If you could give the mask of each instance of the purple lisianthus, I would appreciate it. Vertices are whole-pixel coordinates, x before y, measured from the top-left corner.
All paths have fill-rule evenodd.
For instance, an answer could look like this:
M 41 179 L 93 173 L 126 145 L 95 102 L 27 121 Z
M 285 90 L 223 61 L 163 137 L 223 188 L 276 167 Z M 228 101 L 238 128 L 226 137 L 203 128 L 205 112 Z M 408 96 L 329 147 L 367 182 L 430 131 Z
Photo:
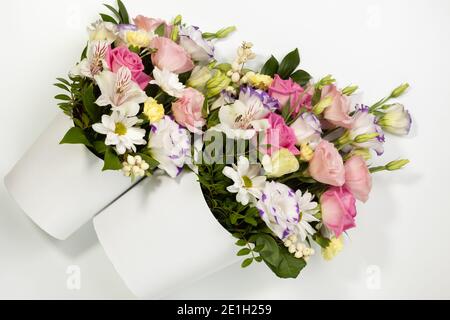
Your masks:
M 239 99 L 247 105 L 252 105 L 255 103 L 262 103 L 263 106 L 271 111 L 275 111 L 275 110 L 279 109 L 279 102 L 277 99 L 273 98 L 266 92 L 262 90 L 256 89 L 249 86 L 242 86 L 240 89 L 240 95 Z
M 214 58 L 214 53 L 215 49 L 212 42 L 204 39 L 201 32 L 198 27 L 192 26 L 185 27 L 181 26 L 179 32 L 180 41 L 180 45 L 190 54 L 193 60 L 200 62 L 207 63 Z

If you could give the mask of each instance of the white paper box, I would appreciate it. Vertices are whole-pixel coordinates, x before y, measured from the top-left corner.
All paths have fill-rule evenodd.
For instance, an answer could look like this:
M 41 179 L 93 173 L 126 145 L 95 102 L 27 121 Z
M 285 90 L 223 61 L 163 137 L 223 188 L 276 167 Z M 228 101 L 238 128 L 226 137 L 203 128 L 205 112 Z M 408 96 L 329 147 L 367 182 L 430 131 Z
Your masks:
M 94 155 L 83 145 L 60 145 L 59 143 L 69 128 L 73 125 L 67 116 L 60 114 L 55 119 L 15 166 L 5 178 L 5 184 L 11 195 L 27 215 L 40 227 L 52 236 L 58 239 L 63 240 L 67 238 L 84 224 L 90 220 L 105 207 L 131 187 L 130 180 L 117 172 L 102 172 L 103 162 Z
M 177 180 L 166 176 L 155 176 L 144 180 L 106 209 L 94 219 L 94 224 L 99 240 L 116 269 L 130 289 L 138 297 L 147 299 L 163 297 L 175 290 L 228 266 L 240 260 L 236 255 L 235 239 L 220 225 L 207 206 L 195 173 L 183 173 Z

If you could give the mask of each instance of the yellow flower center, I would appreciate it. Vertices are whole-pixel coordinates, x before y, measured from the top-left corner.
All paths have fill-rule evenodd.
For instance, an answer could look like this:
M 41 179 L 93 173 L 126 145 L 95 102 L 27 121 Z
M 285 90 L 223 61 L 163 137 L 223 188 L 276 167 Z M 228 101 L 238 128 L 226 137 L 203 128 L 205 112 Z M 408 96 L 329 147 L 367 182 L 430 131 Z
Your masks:
M 119 122 L 117 124 L 116 122 L 115 129 L 115 133 L 120 136 L 126 135 L 127 132 L 127 128 L 123 123 Z
M 252 188 L 253 184 L 251 179 L 247 176 L 243 176 L 242 178 L 245 188 Z

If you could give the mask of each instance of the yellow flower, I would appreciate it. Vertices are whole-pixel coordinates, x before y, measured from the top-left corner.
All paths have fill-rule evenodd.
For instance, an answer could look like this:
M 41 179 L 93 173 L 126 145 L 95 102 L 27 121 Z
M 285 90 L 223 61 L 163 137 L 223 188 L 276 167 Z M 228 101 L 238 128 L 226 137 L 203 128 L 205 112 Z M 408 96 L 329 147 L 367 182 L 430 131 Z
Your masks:
M 343 249 L 344 245 L 342 236 L 338 238 L 332 238 L 329 245 L 326 249 L 322 249 L 322 254 L 324 259 L 328 261 L 329 261 L 336 257 Z
M 262 160 L 262 163 L 266 172 L 269 177 L 277 178 L 285 175 L 291 173 L 295 172 L 299 170 L 299 163 L 296 157 L 287 149 L 280 149 L 272 154 L 272 157 L 266 154 Z
M 267 90 L 273 82 L 273 78 L 267 75 L 260 74 L 256 74 L 251 72 L 247 75 L 247 77 L 249 84 L 259 89 L 263 90 Z
M 305 143 L 301 145 L 300 155 L 300 159 L 303 161 L 307 162 L 311 161 L 314 156 L 314 152 L 310 146 L 306 143 Z
M 125 35 L 125 40 L 129 46 L 137 47 L 140 48 L 144 48 L 149 47 L 151 42 L 151 38 L 147 32 L 142 30 L 138 30 L 136 31 L 127 31 Z
M 164 114 L 164 109 L 163 105 L 159 104 L 156 100 L 150 97 L 145 102 L 144 106 L 144 110 L 143 112 L 151 123 L 153 123 L 157 122 L 163 118 L 165 113 Z

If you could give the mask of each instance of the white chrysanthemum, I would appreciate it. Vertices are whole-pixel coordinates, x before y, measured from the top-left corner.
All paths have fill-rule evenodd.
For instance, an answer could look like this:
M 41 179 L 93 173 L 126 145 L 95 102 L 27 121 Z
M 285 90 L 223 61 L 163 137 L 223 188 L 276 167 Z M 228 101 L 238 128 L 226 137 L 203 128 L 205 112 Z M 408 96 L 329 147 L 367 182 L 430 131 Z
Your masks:
M 261 192 L 264 187 L 266 181 L 266 177 L 261 175 L 261 164 L 250 164 L 248 158 L 241 156 L 238 160 L 237 165 L 233 165 L 233 167 L 225 167 L 223 171 L 224 175 L 233 180 L 234 184 L 226 189 L 232 193 L 237 193 L 236 199 L 240 204 L 246 205 L 250 202 L 253 202 L 261 197 Z
M 162 90 L 171 96 L 178 98 L 180 98 L 183 94 L 185 87 L 179 80 L 178 75 L 167 70 L 161 70 L 155 66 L 153 73 L 154 80 L 151 81 L 150 84 L 155 84 L 159 86 Z
M 309 235 L 313 235 L 316 231 L 309 223 L 320 221 L 313 216 L 317 211 L 317 203 L 312 201 L 312 195 L 307 192 L 303 195 L 301 191 L 294 192 L 290 188 L 283 184 L 275 182 L 271 182 L 266 184 L 261 197 L 257 204 L 261 217 L 267 225 L 281 240 L 285 240 L 289 237 L 293 236 L 298 237 L 303 243 Z
M 165 171 L 170 176 L 173 178 L 177 177 L 181 172 L 184 166 L 190 158 L 190 136 L 188 131 L 182 128 L 174 121 L 166 115 L 161 121 L 152 124 L 149 139 L 148 147 L 153 158 L 159 162 L 159 168 Z
M 119 155 L 124 154 L 128 149 L 136 153 L 136 149 L 135 145 L 143 145 L 147 142 L 143 139 L 145 135 L 145 130 L 140 128 L 134 127 L 140 120 L 136 117 L 127 117 L 117 112 L 113 112 L 111 116 L 107 115 L 102 115 L 102 122 L 93 125 L 93 129 L 98 133 L 106 135 L 105 144 L 109 146 L 115 146 L 116 151 Z
M 140 104 L 144 103 L 147 99 L 147 95 L 145 93 L 132 79 L 131 73 L 129 69 L 125 67 L 121 67 L 116 74 L 106 70 L 94 77 L 101 91 L 101 96 L 97 99 L 96 104 L 100 106 L 106 106 L 111 105 L 113 111 L 117 111 L 126 116 L 136 116 L 140 109 Z

